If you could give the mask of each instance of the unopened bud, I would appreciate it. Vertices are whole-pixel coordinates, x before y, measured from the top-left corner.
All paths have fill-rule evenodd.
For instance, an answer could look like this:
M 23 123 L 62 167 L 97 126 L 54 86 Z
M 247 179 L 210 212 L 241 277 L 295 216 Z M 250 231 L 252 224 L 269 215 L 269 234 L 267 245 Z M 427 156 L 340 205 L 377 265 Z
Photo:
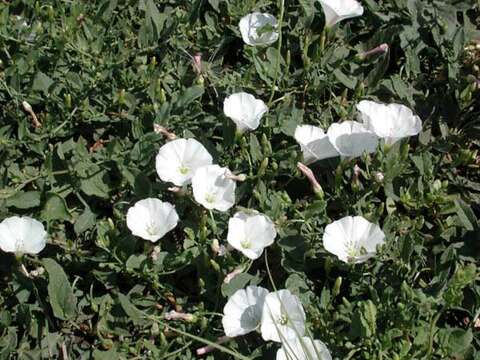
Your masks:
M 247 177 L 245 174 L 241 174 L 237 175 L 233 174 L 230 170 L 227 169 L 225 172 L 225 177 L 232 180 L 236 181 L 241 182 L 245 181 Z
M 196 352 L 197 356 L 201 356 L 206 354 L 216 349 L 216 347 L 209 345 L 202 347 L 197 349 Z M 224 336 L 217 339 L 216 344 L 220 345 L 230 340 L 230 338 L 226 336 Z
M 202 72 L 202 54 L 200 53 L 196 53 L 193 57 L 193 68 L 196 73 L 200 75 Z
M 211 248 L 214 254 L 220 256 L 224 256 L 227 252 L 227 250 L 225 246 L 224 245 L 220 245 L 218 239 L 215 239 L 212 241 Z
M 38 267 L 38 268 L 30 272 L 30 276 L 33 278 L 40 276 L 44 274 L 45 270 L 43 267 Z
M 332 289 L 332 294 L 335 298 L 340 292 L 340 291 L 342 283 L 342 277 L 340 276 L 336 279 L 333 290 Z
M 24 111 L 28 113 L 30 116 L 34 127 L 37 128 L 41 127 L 42 125 L 38 119 L 32 107 L 27 101 L 23 101 L 22 104 Z
M 178 312 L 174 310 L 171 311 L 164 315 L 165 320 L 171 321 L 175 321 L 179 320 L 193 323 L 197 321 L 197 317 L 195 315 L 187 313 Z
M 169 140 L 173 140 L 177 138 L 175 134 L 171 132 L 170 132 L 164 127 L 160 125 L 156 124 L 154 124 L 154 132 L 158 134 L 160 134 L 167 138 Z
M 382 183 L 383 182 L 385 177 L 383 173 L 381 172 L 375 172 L 374 175 L 375 180 L 379 183 Z
M 152 251 L 150 256 L 153 261 L 159 260 L 158 259 L 158 257 L 161 251 L 160 247 L 159 246 L 155 246 Z
M 385 43 L 384 43 L 372 49 L 359 54 L 358 53 L 358 58 L 361 60 L 363 60 L 370 56 L 378 54 L 384 54 L 388 52 L 389 50 L 389 45 Z
M 324 195 L 324 194 L 323 190 L 321 186 L 318 182 L 312 170 L 307 166 L 302 163 L 298 162 L 297 167 L 302 174 L 309 180 L 312 186 L 312 188 L 314 192 L 319 198 L 323 199 Z

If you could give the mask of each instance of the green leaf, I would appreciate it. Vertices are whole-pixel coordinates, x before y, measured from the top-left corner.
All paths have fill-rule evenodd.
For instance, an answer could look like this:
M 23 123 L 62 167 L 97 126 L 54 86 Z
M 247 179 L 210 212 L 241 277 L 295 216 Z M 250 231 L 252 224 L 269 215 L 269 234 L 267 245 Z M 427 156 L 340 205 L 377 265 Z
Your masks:
M 61 266 L 53 259 L 47 258 L 42 261 L 46 271 L 47 271 L 49 280 L 48 285 L 48 290 L 49 300 L 55 317 L 64 320 L 72 319 L 76 314 L 77 299 L 74 295 L 73 290 L 70 284 L 67 276 Z
M 476 217 L 472 210 L 463 200 L 459 198 L 455 200 L 455 207 L 457 215 L 460 221 L 465 228 L 469 231 L 473 231 L 476 226 L 477 226 L 477 222 Z
M 175 105 L 177 109 L 182 109 L 184 108 L 196 99 L 202 96 L 203 95 L 205 90 L 203 86 L 195 86 L 188 88 L 179 96 Z
M 70 220 L 71 217 L 66 204 L 65 200 L 60 196 L 54 193 L 47 194 L 47 199 L 41 213 L 41 218 L 46 221 L 55 220 Z
M 344 74 L 341 70 L 337 68 L 333 72 L 334 75 L 337 79 L 339 81 L 345 86 L 350 89 L 355 89 L 357 82 L 357 81 L 354 77 L 350 77 Z
M 118 299 L 120 303 L 120 304 L 125 312 L 133 322 L 137 324 L 143 322 L 143 316 L 142 312 L 133 305 L 128 297 L 120 293 L 118 295 Z
M 41 193 L 37 191 L 30 191 L 26 192 L 20 191 L 15 194 L 15 195 L 10 197 L 6 199 L 6 207 L 15 207 L 19 209 L 27 209 L 39 206 L 40 204 L 40 197 Z
M 75 222 L 74 226 L 74 230 L 77 235 L 81 234 L 87 230 L 90 229 L 95 226 L 96 222 L 96 215 L 89 209 L 91 208 L 86 208 L 83 213 L 79 216 Z
M 88 178 L 80 180 L 81 186 L 81 190 L 86 194 L 90 196 L 96 196 L 102 198 L 108 198 L 109 194 L 109 186 L 107 185 L 108 181 L 106 178 L 108 177 L 105 171 L 100 171 L 93 175 Z
M 237 290 L 245 288 L 247 284 L 256 285 L 258 282 L 258 278 L 246 273 L 242 273 L 237 275 L 228 283 L 222 284 L 221 289 L 223 296 L 228 297 L 234 294 Z
M 53 83 L 53 81 L 50 77 L 45 74 L 41 72 L 38 72 L 35 77 L 33 82 L 32 89 L 35 90 L 41 91 L 45 93 L 48 93 L 50 87 Z
M 447 343 L 446 345 L 452 356 L 455 357 L 454 355 L 461 355 L 467 352 L 473 340 L 473 335 L 471 329 L 466 330 L 460 329 L 452 329 L 449 334 L 447 338 Z

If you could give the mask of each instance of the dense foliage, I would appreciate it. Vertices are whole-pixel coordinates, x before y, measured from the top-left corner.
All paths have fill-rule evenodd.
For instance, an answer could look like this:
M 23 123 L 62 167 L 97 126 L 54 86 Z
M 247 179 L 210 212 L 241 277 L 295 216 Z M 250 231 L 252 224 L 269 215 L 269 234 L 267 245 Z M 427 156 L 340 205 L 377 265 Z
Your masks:
M 288 289 L 299 296 L 306 310 L 309 332 L 328 346 L 335 359 L 480 359 L 480 221 L 480 93 L 479 4 L 473 0 L 364 0 L 365 15 L 343 22 L 329 32 L 322 47 L 323 12 L 317 1 L 153 0 L 60 1 L 11 0 L 0 3 L 0 219 L 16 214 L 32 216 L 46 224 L 50 242 L 38 256 L 0 254 L 0 358 L 36 359 L 45 358 L 99 359 L 152 358 L 187 359 L 195 357 L 195 349 L 222 336 L 221 313 L 228 296 L 249 284 Z M 187 195 L 171 193 L 155 172 L 155 156 L 166 139 L 153 131 L 156 123 L 183 137 L 194 137 L 205 146 L 219 164 L 248 177 L 236 187 L 237 208 L 254 208 L 272 218 L 279 235 L 262 257 L 252 263 L 235 250 L 220 257 L 217 244 L 226 245 L 227 221 L 234 211 L 210 213 Z M 326 195 L 317 197 L 296 166 L 302 154 L 292 135 L 298 124 L 315 124 L 325 129 L 333 122 L 357 118 L 355 104 L 364 99 L 407 104 L 424 120 L 421 134 L 353 160 L 335 158 L 318 162 L 312 167 Z M 361 215 L 382 227 L 388 241 L 375 259 L 356 265 L 343 264 L 321 246 L 325 225 L 346 215 Z M 174 203 L 180 218 L 179 226 L 155 244 L 131 235 L 124 222 L 128 207 L 148 196 Z M 270 108 L 258 129 L 236 137 L 234 123 L 223 115 L 223 100 L 232 93 L 244 90 L 264 100 Z M 241 17 L 258 9 L 275 15 L 281 26 L 281 39 L 268 47 L 245 46 L 237 26 Z M 250 333 L 222 345 L 251 359 L 274 359 L 278 346 Z M 390 46 L 388 53 L 362 58 L 359 54 L 384 42 Z M 167 321 L 164 315 L 172 310 L 195 315 L 185 321 Z M 211 359 L 233 358 L 231 354 L 216 350 L 205 356 Z M 245 271 L 226 284 L 225 275 L 241 267 Z M 21 105 L 28 101 L 41 127 Z M 194 64 L 192 55 L 202 53 L 201 70 Z

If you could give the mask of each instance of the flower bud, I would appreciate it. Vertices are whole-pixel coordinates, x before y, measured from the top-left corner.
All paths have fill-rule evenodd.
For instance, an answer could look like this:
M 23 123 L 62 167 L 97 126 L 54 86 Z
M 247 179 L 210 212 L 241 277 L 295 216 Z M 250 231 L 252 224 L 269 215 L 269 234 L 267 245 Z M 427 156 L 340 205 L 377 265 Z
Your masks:
M 385 177 L 383 173 L 381 172 L 375 172 L 374 175 L 375 181 L 379 183 L 383 183 Z
M 389 50 L 389 45 L 385 43 L 382 44 L 372 49 L 359 54 L 356 56 L 361 60 L 363 60 L 373 55 L 380 54 L 384 54 L 388 52 Z
M 342 277 L 340 276 L 336 279 L 332 292 L 333 297 L 335 297 L 340 293 L 342 282 Z
M 192 323 L 195 323 L 198 319 L 195 315 L 187 313 L 178 312 L 174 310 L 172 310 L 164 315 L 165 320 L 172 321 L 180 320 Z
M 302 174 L 307 177 L 311 184 L 314 192 L 320 199 L 324 199 L 324 193 L 322 188 L 315 177 L 312 170 L 310 168 L 303 164 L 299 162 L 298 164 L 297 162 L 297 167 Z
M 177 138 L 175 134 L 173 132 L 169 132 L 166 128 L 158 124 L 154 124 L 153 126 L 154 128 L 154 132 L 158 134 L 160 134 L 167 138 L 167 140 L 174 140 Z

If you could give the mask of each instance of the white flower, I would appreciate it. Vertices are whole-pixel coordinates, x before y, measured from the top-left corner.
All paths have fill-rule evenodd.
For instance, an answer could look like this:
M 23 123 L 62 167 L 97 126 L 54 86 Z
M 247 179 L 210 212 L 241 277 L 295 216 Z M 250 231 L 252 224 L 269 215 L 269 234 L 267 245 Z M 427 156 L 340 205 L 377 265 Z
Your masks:
M 191 179 L 198 168 L 212 164 L 212 157 L 202 144 L 194 139 L 177 139 L 167 143 L 161 147 L 156 158 L 156 169 L 160 179 L 166 182 L 170 182 L 178 186 L 184 186 L 191 182 Z
M 375 133 L 379 137 L 385 139 L 385 144 L 392 144 L 402 138 L 417 135 L 422 129 L 422 121 L 418 116 L 414 115 L 411 109 L 403 105 L 393 103 L 388 105 L 371 101 L 363 100 L 356 107 L 360 112 L 360 116 L 367 128 Z
M 240 92 L 231 95 L 224 100 L 224 114 L 233 120 L 237 127 L 238 131 L 242 132 L 248 130 L 254 130 L 258 128 L 261 118 L 268 110 L 268 108 L 262 100 L 256 98 L 252 95 L 244 92 Z
M 287 341 L 283 343 L 282 347 L 277 351 L 276 360 L 332 360 L 331 354 L 326 346 L 322 341 L 318 340 L 313 340 L 308 337 L 304 337 L 300 338 L 296 337 Z
M 358 1 L 354 0 L 319 0 L 320 3 L 324 11 L 325 15 L 326 27 L 332 27 L 337 23 L 346 19 L 355 17 L 363 15 L 364 9 Z
M 378 225 L 372 223 L 360 216 L 347 216 L 326 226 L 323 238 L 323 245 L 327 251 L 334 254 L 342 261 L 348 263 L 359 263 L 364 262 L 376 255 L 376 247 L 385 243 L 385 235 Z
M 153 198 L 148 198 L 143 200 L 138 201 L 134 206 L 129 208 L 127 214 L 127 226 L 131 231 L 133 235 L 138 236 L 144 239 L 152 242 L 156 242 L 168 232 L 175 228 L 179 219 L 178 215 L 173 205 L 167 202 L 162 202 L 161 200 Z
M 229 220 L 227 240 L 232 247 L 242 252 L 247 257 L 253 260 L 259 258 L 263 252 L 264 248 L 270 246 L 274 241 L 277 234 L 273 222 L 266 216 L 255 211 L 251 213 L 238 212 Z
M 310 125 L 301 125 L 296 128 L 294 136 L 297 142 L 300 144 L 305 163 L 309 164 L 315 161 L 338 156 L 339 154 L 330 141 L 328 137 L 321 128 Z
M 229 299 L 223 310 L 224 314 L 222 322 L 225 333 L 228 337 L 233 337 L 246 334 L 256 329 L 260 324 L 262 316 L 262 311 L 265 299 L 268 293 L 268 290 L 261 287 L 253 286 L 249 286 L 245 289 L 237 290 Z
M 15 216 L 4 219 L 0 224 L 0 248 L 6 252 L 36 254 L 38 253 L 46 246 L 47 234 L 42 223 L 32 218 L 25 216 L 20 217 Z
M 266 296 L 262 314 L 261 329 L 262 338 L 267 341 L 268 340 L 279 342 L 294 338 L 298 336 L 303 336 L 305 332 L 305 324 L 306 316 L 302 305 L 299 299 L 289 291 L 285 289 L 270 293 Z
M 223 168 L 217 165 L 208 165 L 197 170 L 192 179 L 193 194 L 196 201 L 208 209 L 214 209 L 225 212 L 235 204 L 235 194 L 236 182 L 228 177 L 229 171 L 227 168 Z
M 273 43 L 278 40 L 279 35 L 276 31 L 272 31 L 270 28 L 276 29 L 278 24 L 274 16 L 266 13 L 262 13 L 254 12 L 244 17 L 240 20 L 239 27 L 244 42 L 248 45 L 254 46 L 263 45 L 268 45 Z
M 370 131 L 361 123 L 353 121 L 345 121 L 341 123 L 335 123 L 330 126 L 327 132 L 328 137 L 331 143 L 341 156 L 346 157 L 356 157 L 361 156 L 364 152 L 369 153 L 375 152 L 378 142 L 378 138 L 374 133 Z

